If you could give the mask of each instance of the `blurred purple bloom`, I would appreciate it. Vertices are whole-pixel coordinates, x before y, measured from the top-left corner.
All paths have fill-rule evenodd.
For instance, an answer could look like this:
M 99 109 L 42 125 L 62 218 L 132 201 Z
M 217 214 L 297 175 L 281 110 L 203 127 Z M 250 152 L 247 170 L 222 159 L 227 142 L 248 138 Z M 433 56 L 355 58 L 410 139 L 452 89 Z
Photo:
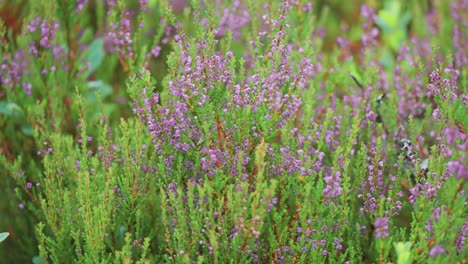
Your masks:
M 151 57 L 151 54 L 154 58 L 158 58 L 160 54 L 161 48 L 161 46 L 157 45 L 151 50 L 150 55 Z
M 218 38 L 223 37 L 227 31 L 231 31 L 234 39 L 240 39 L 240 31 L 242 28 L 250 23 L 250 15 L 247 8 L 242 6 L 242 2 L 239 0 L 235 0 L 232 5 L 232 9 L 226 8 L 223 12 L 219 21 L 218 27 L 215 31 Z
M 468 26 L 468 18 L 466 14 L 468 14 L 468 0 L 455 0 L 450 3 L 452 17 L 454 18 L 455 22 L 453 26 L 453 44 L 456 51 L 455 52 L 454 57 L 457 67 L 462 68 L 466 67 L 468 64 L 468 34 L 466 33 L 466 29 Z
M 461 179 L 463 178 L 466 180 L 468 180 L 468 166 L 465 166 L 461 161 L 457 160 L 452 160 L 447 163 L 447 167 L 446 174 L 449 175 L 455 176 L 457 179 Z
M 50 49 L 52 46 L 52 42 L 55 38 L 56 32 L 59 28 L 59 24 L 58 22 L 50 21 L 43 19 L 41 25 L 40 24 L 41 34 L 41 38 L 39 42 L 40 46 L 45 49 Z
M 167 187 L 169 191 L 170 190 L 173 194 L 177 195 L 177 190 L 176 183 L 174 182 L 170 182 L 172 183 L 169 183 Z
M 330 198 L 335 198 L 339 197 L 342 193 L 343 189 L 341 186 L 341 172 L 339 171 L 334 172 L 336 173 L 324 177 L 324 182 L 325 180 L 326 185 L 322 192 L 324 195 Z
M 378 28 L 374 27 L 373 24 L 377 17 L 377 15 L 374 9 L 366 5 L 362 5 L 360 11 L 361 15 L 364 20 L 362 26 L 364 30 L 364 32 L 361 36 L 362 49 L 363 51 L 368 47 L 375 46 L 377 43 L 377 37 L 379 33 L 379 32 Z
M 439 244 L 436 245 L 430 250 L 429 255 L 430 257 L 434 257 L 438 255 L 442 255 L 446 253 L 446 250 Z
M 76 12 L 79 13 L 83 10 L 88 1 L 89 0 L 77 0 L 76 4 L 77 2 Z
M 117 52 L 121 58 L 134 58 L 133 45 L 132 33 L 131 16 L 130 12 L 126 11 L 118 24 L 112 24 L 111 29 L 106 36 L 112 46 L 111 48 L 111 52 Z
M 374 223 L 375 231 L 376 238 L 388 237 L 389 235 L 388 228 L 389 218 L 387 217 L 378 217 L 375 221 Z
M 172 9 L 177 12 L 180 13 L 187 7 L 187 0 L 170 0 L 170 3 L 169 3 Z
M 23 86 L 26 96 L 31 96 L 32 94 L 32 85 L 28 82 L 23 82 Z
M 39 27 L 41 21 L 41 17 L 39 16 L 35 17 L 37 18 L 32 19 L 26 27 L 29 32 L 29 33 L 33 33 L 36 32 L 36 31 Z
M 146 11 L 148 2 L 150 1 L 148 0 L 139 0 L 140 8 L 141 11 L 144 12 Z
M 0 87 L 4 85 L 9 88 L 12 89 L 15 84 L 20 84 L 24 75 L 26 74 L 27 70 L 28 63 L 25 57 L 25 52 L 21 49 L 15 51 L 13 57 L 9 57 L 12 55 L 4 55 L 0 64 Z M 23 82 L 23 88 L 27 96 L 31 96 L 31 88 L 29 83 Z
M 457 251 L 460 253 L 463 249 L 465 245 L 466 239 L 468 235 L 468 221 L 465 221 L 464 224 L 461 229 L 461 232 L 457 239 L 456 239 L 455 243 L 457 246 Z
M 435 120 L 440 121 L 442 119 L 440 114 L 440 110 L 438 109 L 434 109 L 432 115 L 432 116 Z
M 108 0 L 106 1 L 107 3 L 108 8 L 109 6 L 109 9 L 115 7 L 116 5 L 116 0 Z

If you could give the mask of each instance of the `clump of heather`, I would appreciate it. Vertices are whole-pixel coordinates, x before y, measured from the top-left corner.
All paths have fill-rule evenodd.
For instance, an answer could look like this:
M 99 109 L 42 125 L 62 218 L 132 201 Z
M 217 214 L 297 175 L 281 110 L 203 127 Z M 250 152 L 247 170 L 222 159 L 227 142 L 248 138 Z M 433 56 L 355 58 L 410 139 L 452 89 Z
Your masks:
M 75 262 L 176 263 L 348 263 L 375 262 L 416 263 L 462 262 L 467 254 L 468 152 L 468 98 L 465 63 L 464 0 L 454 1 L 450 5 L 385 1 L 381 4 L 343 3 L 343 8 L 304 1 L 75 1 L 20 5 L 8 1 L 0 3 L 0 144 L 0 168 L 7 172 L 0 183 L 5 199 L 0 204 L 8 218 L 0 220 L 0 227 L 11 235 L 0 246 L 8 262 L 61 263 Z

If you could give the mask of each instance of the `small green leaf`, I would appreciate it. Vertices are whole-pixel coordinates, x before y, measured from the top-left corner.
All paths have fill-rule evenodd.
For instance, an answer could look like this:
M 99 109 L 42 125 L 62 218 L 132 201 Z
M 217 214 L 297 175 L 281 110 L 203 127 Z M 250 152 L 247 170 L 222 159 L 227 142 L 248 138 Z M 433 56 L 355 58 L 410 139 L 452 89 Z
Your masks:
M 1 233 L 0 234 L 0 242 L 4 241 L 9 235 L 9 233 L 7 232 L 3 232 Z
M 410 12 L 406 12 L 400 17 L 398 25 L 401 30 L 405 29 L 410 21 L 411 19 L 411 14 Z
M 24 117 L 23 111 L 20 106 L 15 103 L 9 102 L 0 102 L 0 113 L 2 113 L 8 116 L 20 117 Z
M 87 93 L 86 97 L 88 101 L 96 102 L 96 92 L 102 98 L 104 98 L 112 93 L 112 87 L 108 84 L 107 84 L 100 80 L 96 81 L 92 81 L 88 82 L 88 88 L 89 92 Z
M 402 42 L 406 41 L 407 35 L 407 26 L 411 18 L 411 14 L 408 12 L 403 12 L 400 2 L 396 1 L 386 1 L 383 9 L 378 12 L 378 16 L 376 20 L 376 24 L 380 27 L 385 42 L 394 50 L 398 50 Z
M 411 254 L 411 242 L 394 242 L 393 244 L 398 257 L 397 258 L 397 263 L 400 264 L 407 264 L 412 263 Z
M 119 231 L 120 238 L 122 238 L 122 240 L 125 236 L 125 232 L 126 230 L 125 226 L 121 225 Z
M 32 126 L 28 123 L 29 124 L 24 124 L 21 129 L 23 133 L 24 134 L 28 136 L 33 136 L 33 130 Z
M 44 263 L 40 256 L 35 256 L 32 258 L 32 262 L 35 264 L 44 264 Z
M 382 32 L 390 33 L 394 30 L 395 30 L 397 23 L 392 15 L 386 12 L 383 11 L 378 13 L 380 14 L 376 20 L 376 24 L 384 31 Z
M 102 38 L 97 38 L 90 44 L 89 49 L 89 53 L 87 57 L 87 60 L 90 64 L 88 69 L 85 73 L 86 77 L 93 73 L 97 68 L 101 65 L 104 58 L 104 47 L 103 49 L 104 42 Z
M 384 67 L 385 68 L 387 69 L 392 68 L 395 62 L 394 56 L 392 52 L 391 51 L 387 49 L 388 50 L 384 50 L 382 55 L 381 62 Z

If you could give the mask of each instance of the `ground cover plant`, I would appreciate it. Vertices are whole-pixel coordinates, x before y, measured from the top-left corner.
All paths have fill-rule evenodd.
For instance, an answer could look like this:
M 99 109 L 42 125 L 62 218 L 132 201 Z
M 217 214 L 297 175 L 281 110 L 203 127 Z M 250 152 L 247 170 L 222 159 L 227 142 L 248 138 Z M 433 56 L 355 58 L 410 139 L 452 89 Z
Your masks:
M 464 0 L 393 1 L 213 0 L 138 0 L 79 0 L 23 1 L 0 0 L 0 190 L 0 255 L 2 263 L 396 263 L 463 263 L 467 258 L 468 204 L 468 68 L 468 2 Z

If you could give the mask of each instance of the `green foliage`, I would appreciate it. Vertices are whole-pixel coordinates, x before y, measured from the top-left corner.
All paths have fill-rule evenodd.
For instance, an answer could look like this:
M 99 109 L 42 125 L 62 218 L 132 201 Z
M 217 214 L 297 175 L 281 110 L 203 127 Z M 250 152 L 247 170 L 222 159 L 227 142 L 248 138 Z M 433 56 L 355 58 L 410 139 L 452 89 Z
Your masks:
M 2 193 L 0 227 L 11 232 L 0 233 L 0 254 L 6 263 L 260 263 L 357 263 L 366 262 L 419 263 L 462 262 L 468 251 L 466 244 L 458 249 L 456 243 L 466 228 L 467 176 L 459 176 L 467 170 L 466 142 L 468 123 L 466 98 L 468 69 L 453 64 L 456 48 L 451 34 L 457 21 L 451 17 L 448 1 L 436 1 L 433 8 L 440 17 L 438 35 L 431 36 L 423 19 L 430 7 L 413 2 L 389 1 L 372 5 L 377 1 L 364 1 L 377 9 L 375 25 L 382 31 L 374 44 L 365 47 L 359 38 L 369 30 L 360 26 L 367 18 L 359 16 L 361 1 L 317 1 L 312 13 L 304 0 L 287 9 L 281 1 L 241 1 L 236 10 L 230 1 L 193 1 L 179 10 L 172 1 L 149 1 L 144 9 L 137 1 L 118 0 L 111 9 L 108 1 L 90 1 L 78 12 L 77 1 L 24 2 L 21 8 L 12 1 L 0 2 L 0 56 L 3 60 L 0 73 L 0 171 L 0 189 Z M 218 29 L 228 11 L 235 15 L 228 23 L 238 22 L 248 15 L 249 22 L 239 28 Z M 17 33 L 4 12 L 16 10 L 24 22 Z M 409 37 L 441 46 L 426 54 Z M 411 157 L 402 151 L 398 141 L 406 137 L 413 143 Z M 44 40 L 41 23 L 53 29 L 55 21 L 59 27 Z M 351 42 L 338 49 L 335 43 L 338 36 Z M 29 28 L 38 14 L 41 20 L 35 31 Z M 381 217 L 389 219 L 386 228 L 376 226 Z M 438 244 L 446 251 L 431 257 Z M 125 33 L 125 40 L 116 40 L 113 34 Z M 436 73 L 440 76 L 439 85 L 433 80 Z
M 379 11 L 378 17 L 376 21 L 377 25 L 382 29 L 383 33 L 383 40 L 395 51 L 397 51 L 401 45 L 407 38 L 407 27 L 409 23 L 411 18 L 411 14 L 407 11 L 403 13 L 402 10 L 402 6 L 400 1 L 385 1 L 383 9 Z

